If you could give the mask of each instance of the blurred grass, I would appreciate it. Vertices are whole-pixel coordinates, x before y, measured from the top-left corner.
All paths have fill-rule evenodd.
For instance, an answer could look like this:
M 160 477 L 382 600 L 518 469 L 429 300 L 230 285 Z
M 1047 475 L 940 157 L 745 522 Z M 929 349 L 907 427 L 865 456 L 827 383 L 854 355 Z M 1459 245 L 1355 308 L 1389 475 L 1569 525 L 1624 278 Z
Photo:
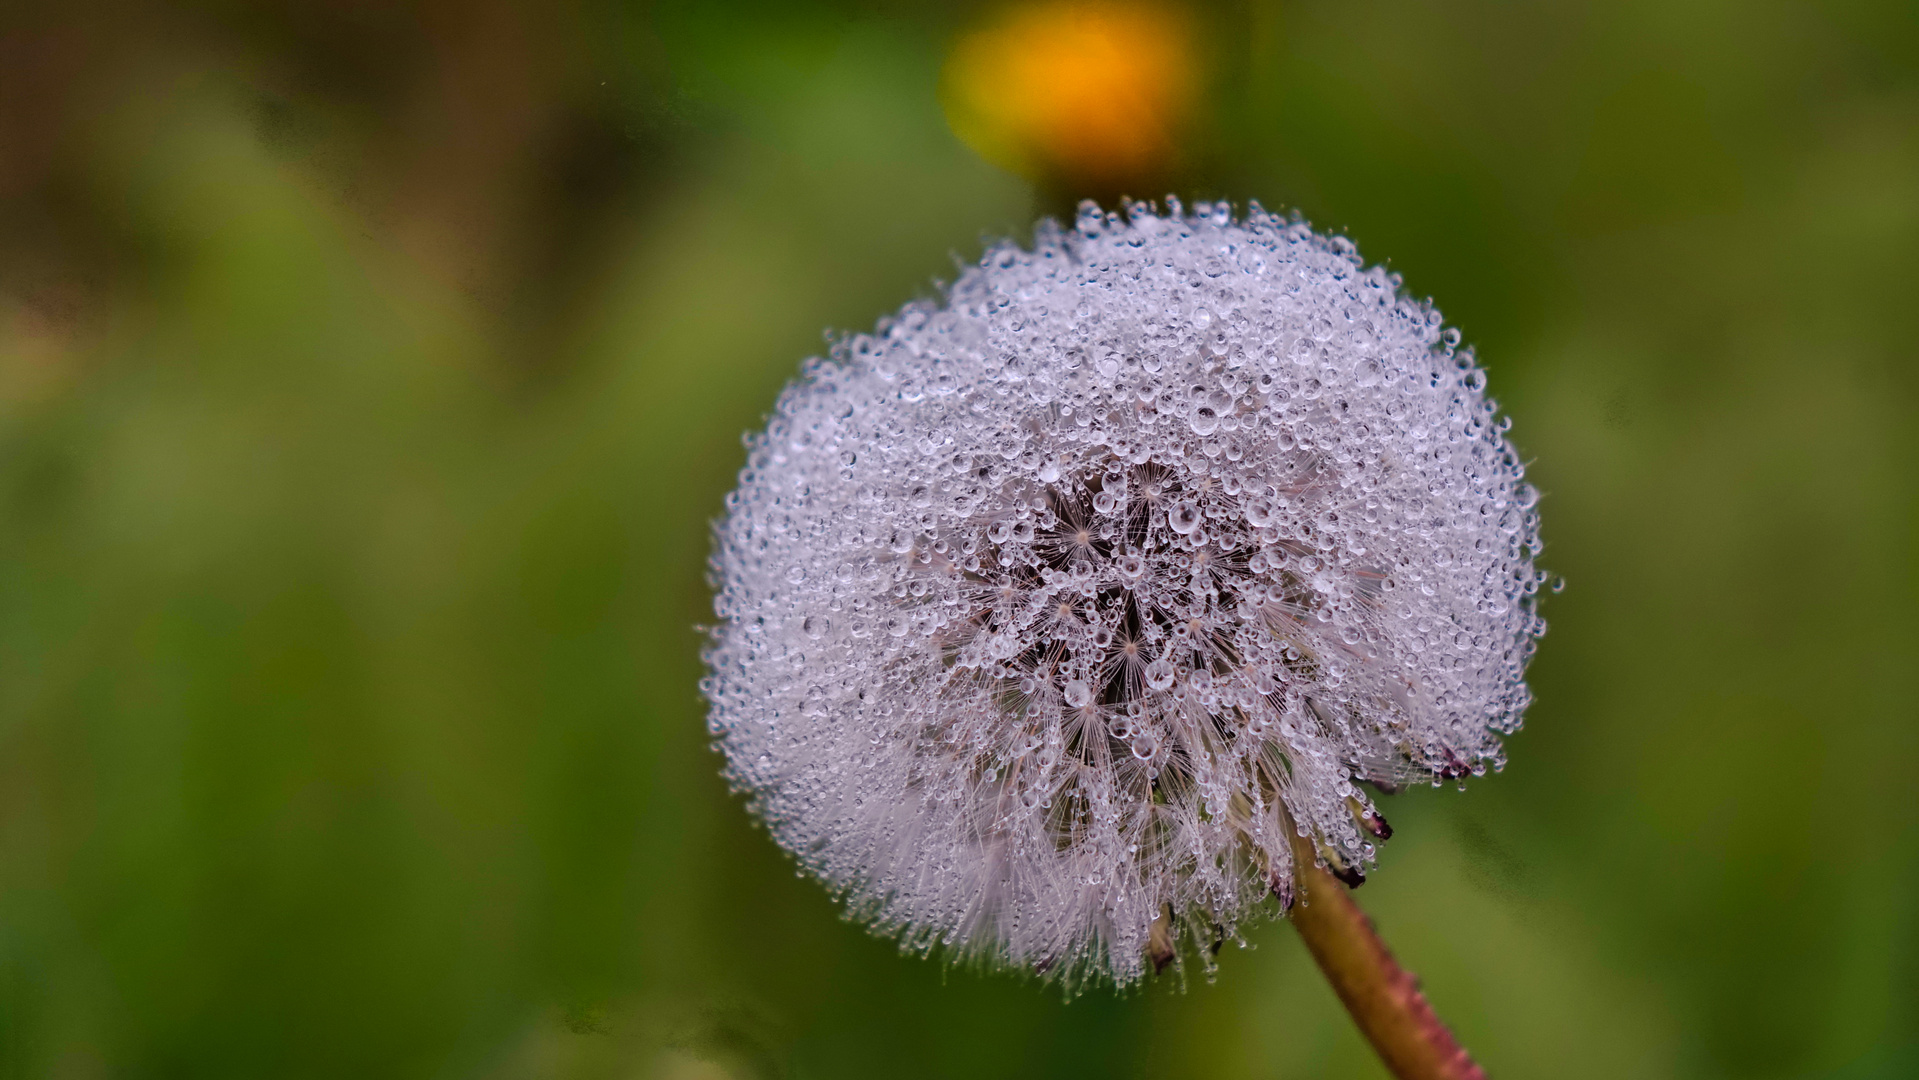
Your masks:
M 947 131 L 934 95 L 944 42 L 966 16 L 928 7 L 729 4 L 474 10 L 537 58 L 518 69 L 446 29 L 463 19 L 312 4 L 271 12 L 130 10 L 124 29 L 21 19 L 9 53 L 54 69 L 70 45 L 107 88 L 22 108 L 8 168 L 0 254 L 0 1077 L 129 1075 L 1350 1077 L 1382 1075 L 1283 924 L 1256 928 L 1210 982 L 1079 997 L 907 957 L 848 923 L 751 825 L 717 780 L 695 687 L 708 523 L 742 458 L 738 440 L 828 326 L 862 328 L 1052 202 L 973 158 Z M 1892 1078 L 1919 1071 L 1919 874 L 1910 671 L 1919 652 L 1914 347 L 1905 301 L 1919 261 L 1919 31 L 1900 3 L 1527 5 L 1395 3 L 1205 8 L 1225 56 L 1193 191 L 1298 208 L 1400 270 L 1478 343 L 1546 499 L 1547 565 L 1571 579 L 1533 672 L 1538 701 L 1501 777 L 1394 800 L 1395 838 L 1360 899 L 1494 1076 Z M 479 56 L 452 76 L 391 74 L 442 57 Z

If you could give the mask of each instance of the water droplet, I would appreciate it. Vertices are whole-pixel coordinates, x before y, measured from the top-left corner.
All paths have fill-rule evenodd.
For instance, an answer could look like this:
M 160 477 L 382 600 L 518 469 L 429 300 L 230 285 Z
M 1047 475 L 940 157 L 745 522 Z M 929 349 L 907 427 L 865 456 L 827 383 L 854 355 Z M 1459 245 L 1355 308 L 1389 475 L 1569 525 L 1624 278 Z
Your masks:
M 1172 686 L 1176 680 L 1176 673 L 1172 664 L 1162 658 L 1153 661 L 1146 666 L 1143 673 L 1144 679 L 1148 687 L 1155 690 L 1164 690 Z
M 1191 500 L 1181 500 L 1168 509 L 1167 516 L 1168 526 L 1176 533 L 1183 535 L 1191 534 L 1198 528 L 1201 518 L 1199 507 Z

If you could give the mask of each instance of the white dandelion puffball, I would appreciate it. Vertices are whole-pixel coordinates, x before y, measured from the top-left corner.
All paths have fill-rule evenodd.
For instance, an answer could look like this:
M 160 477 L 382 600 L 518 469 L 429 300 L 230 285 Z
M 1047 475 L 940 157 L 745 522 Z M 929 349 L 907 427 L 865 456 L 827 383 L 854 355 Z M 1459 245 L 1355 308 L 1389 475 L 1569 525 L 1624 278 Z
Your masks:
M 1070 232 L 1042 222 L 1032 251 L 1002 243 L 945 290 L 807 362 L 757 436 L 716 534 L 716 614 L 703 687 L 728 777 L 781 843 L 861 920 L 910 949 L 1026 968 L 1076 985 L 1105 978 L 1124 986 L 1172 957 L 1175 936 L 1214 948 L 1247 917 L 1283 909 L 1293 895 L 1295 834 L 1335 872 L 1355 882 L 1385 830 L 1359 780 L 1385 787 L 1494 769 L 1530 698 L 1522 677 L 1539 633 L 1536 500 L 1474 361 L 1430 305 L 1405 298 L 1395 274 L 1362 265 L 1351 243 L 1252 207 L 1241 220 L 1223 203 L 1185 212 L 1170 200 L 1167 214 L 1134 204 L 1124 218 L 1087 205 Z

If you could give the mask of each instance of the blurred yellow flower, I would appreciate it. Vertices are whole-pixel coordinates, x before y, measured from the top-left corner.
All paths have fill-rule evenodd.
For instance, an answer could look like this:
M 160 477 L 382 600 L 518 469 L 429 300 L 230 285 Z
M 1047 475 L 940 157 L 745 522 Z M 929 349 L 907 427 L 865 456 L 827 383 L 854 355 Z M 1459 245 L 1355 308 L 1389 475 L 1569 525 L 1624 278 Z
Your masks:
M 1031 179 L 1067 185 L 1080 194 L 1115 192 L 1126 184 L 1149 184 L 1166 177 L 1178 160 L 1181 132 L 1194 106 L 1199 81 L 1190 25 L 1181 11 L 1155 4 L 1059 0 L 1014 8 L 956 42 L 943 73 L 942 98 L 949 124 L 960 138 L 987 159 Z

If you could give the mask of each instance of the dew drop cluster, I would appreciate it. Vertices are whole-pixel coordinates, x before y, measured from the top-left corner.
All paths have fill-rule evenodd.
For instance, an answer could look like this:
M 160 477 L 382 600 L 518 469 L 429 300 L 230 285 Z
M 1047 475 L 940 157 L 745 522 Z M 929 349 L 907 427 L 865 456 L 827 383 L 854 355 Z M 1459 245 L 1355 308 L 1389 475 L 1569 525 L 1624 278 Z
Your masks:
M 716 535 L 716 614 L 704 687 L 728 778 L 800 864 L 846 900 L 853 915 L 912 949 L 1026 968 L 1073 984 L 1140 979 L 1169 931 L 1214 949 L 1246 919 L 1290 903 L 1300 851 L 1353 880 L 1371 865 L 1383 826 L 1367 789 L 1474 776 L 1502 764 L 1500 736 L 1516 729 L 1529 699 L 1523 672 L 1540 633 L 1537 500 L 1472 355 L 1431 305 L 1406 298 L 1395 275 L 1363 264 L 1351 243 L 1259 209 L 1169 204 L 1108 214 L 1088 204 L 1071 230 L 1041 223 L 1032 249 L 999 244 L 933 301 L 917 302 L 806 364 L 758 435 Z

